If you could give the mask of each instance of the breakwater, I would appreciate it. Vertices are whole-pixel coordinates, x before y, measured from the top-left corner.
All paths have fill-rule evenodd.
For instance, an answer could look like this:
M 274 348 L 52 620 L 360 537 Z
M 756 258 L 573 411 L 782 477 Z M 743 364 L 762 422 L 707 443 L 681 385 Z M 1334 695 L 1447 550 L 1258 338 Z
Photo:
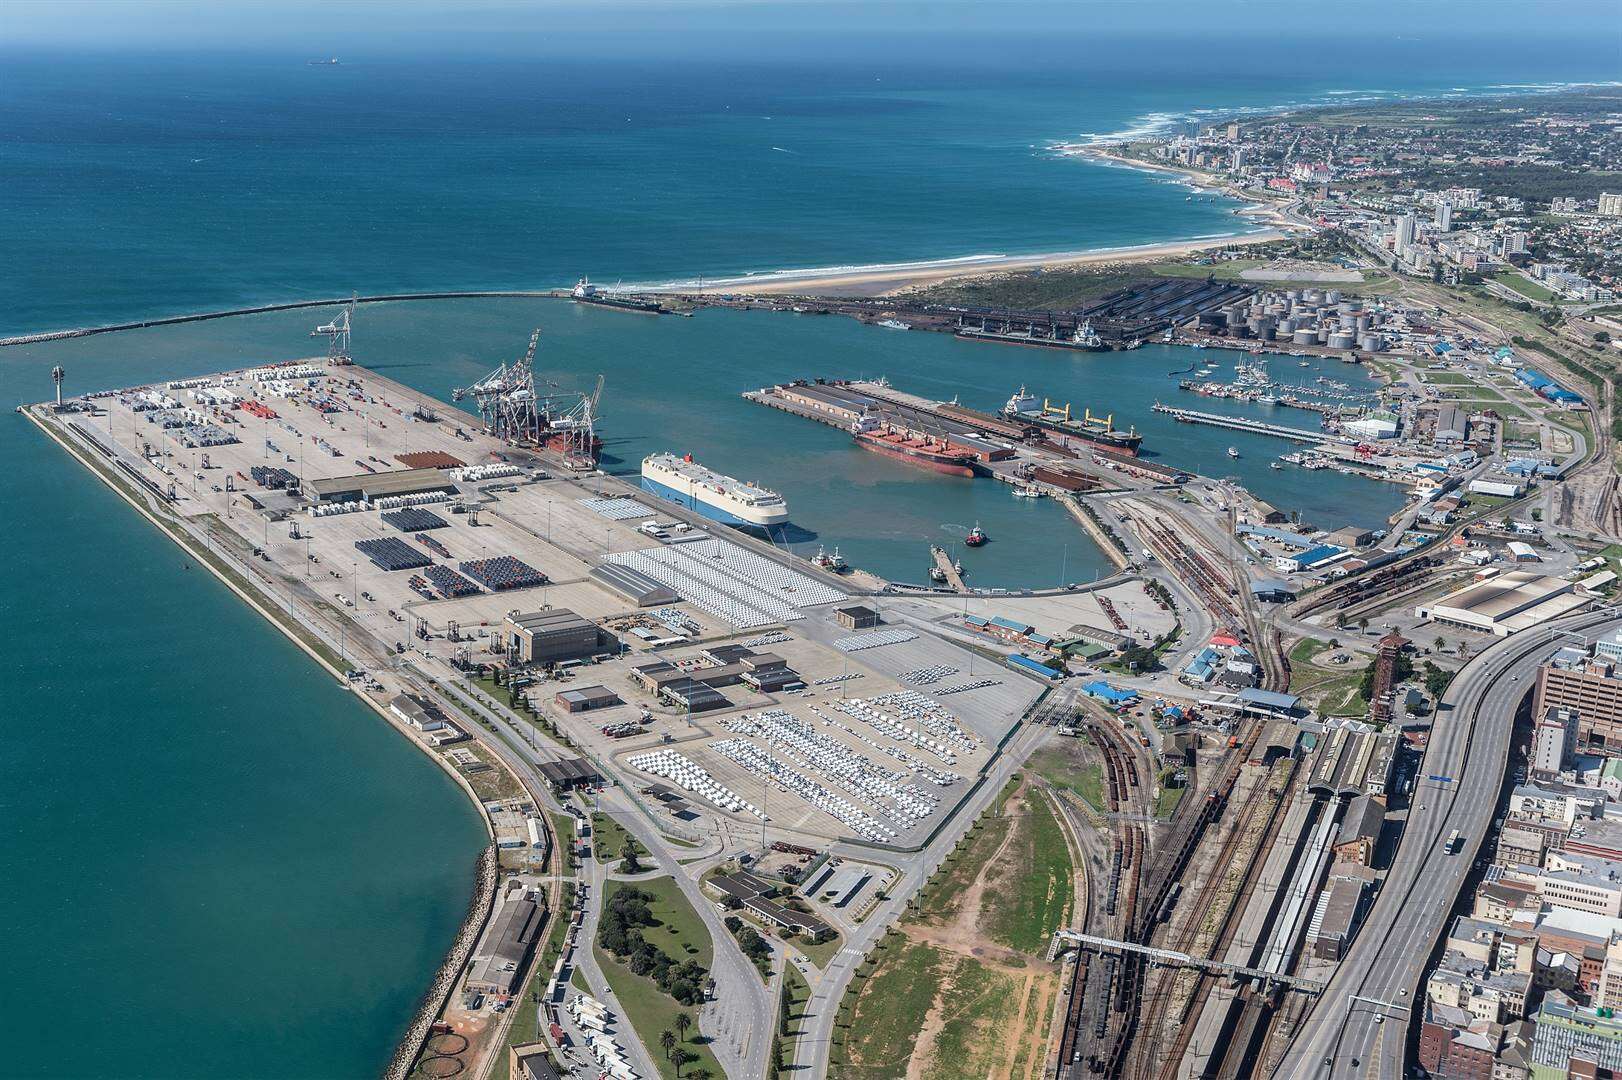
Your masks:
M 496 847 L 491 843 L 479 857 L 475 872 L 475 887 L 460 929 L 451 947 L 422 999 L 383 1076 L 385 1080 L 405 1080 L 413 1068 L 431 1028 L 455 987 L 491 912 L 498 880 Z
M 386 294 L 291 301 L 239 308 L 161 317 L 145 320 L 13 336 L 0 338 L 0 347 L 18 346 L 78 338 L 131 330 L 301 309 L 333 306 L 351 303 L 364 304 L 391 302 L 496 298 L 532 298 L 557 299 L 567 295 L 557 290 L 508 290 L 504 291 L 450 291 Z

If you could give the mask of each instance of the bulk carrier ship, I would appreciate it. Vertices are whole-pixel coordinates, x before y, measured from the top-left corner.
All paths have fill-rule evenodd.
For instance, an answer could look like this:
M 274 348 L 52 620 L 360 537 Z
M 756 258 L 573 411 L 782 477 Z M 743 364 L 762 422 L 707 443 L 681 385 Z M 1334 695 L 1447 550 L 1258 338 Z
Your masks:
M 1082 418 L 1074 418 L 1069 403 L 1060 409 L 1045 399 L 1040 400 L 1022 388 L 1003 406 L 1002 415 L 1011 420 L 1035 425 L 1055 435 L 1094 444 L 1114 452 L 1137 457 L 1143 438 L 1134 428 L 1122 432 L 1113 427 L 1113 414 L 1097 418 L 1087 408 Z
M 644 490 L 685 507 L 711 519 L 733 526 L 765 530 L 787 523 L 788 513 L 785 500 L 776 492 L 713 471 L 695 462 L 690 455 L 679 456 L 669 452 L 649 455 L 642 463 L 641 476 Z
M 858 446 L 943 473 L 973 477 L 974 471 L 970 463 L 974 458 L 972 451 L 953 443 L 948 439 L 914 432 L 886 423 L 871 412 L 864 412 L 849 427 Z
M 577 302 L 631 311 L 654 314 L 664 313 L 666 309 L 660 302 L 617 296 L 606 292 L 583 276 L 571 290 L 570 297 Z

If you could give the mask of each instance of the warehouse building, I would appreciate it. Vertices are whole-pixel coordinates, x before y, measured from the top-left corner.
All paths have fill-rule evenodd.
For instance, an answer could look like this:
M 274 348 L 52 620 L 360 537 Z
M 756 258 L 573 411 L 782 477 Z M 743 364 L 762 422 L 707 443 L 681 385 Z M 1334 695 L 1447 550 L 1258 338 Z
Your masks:
M 368 501 L 389 496 L 407 495 L 440 491 L 455 493 L 455 484 L 437 469 L 421 468 L 393 472 L 369 473 L 318 479 L 308 482 L 307 489 L 317 502 L 345 502 Z
M 544 911 L 532 896 L 527 894 L 508 899 L 494 915 L 475 951 L 466 984 L 469 991 L 500 996 L 510 996 L 515 990 L 523 967 L 530 955 L 544 919 Z
M 589 658 L 613 647 L 612 639 L 594 623 L 567 609 L 555 608 L 531 613 L 511 613 L 504 618 L 501 631 L 503 647 L 512 663 L 541 664 Z
M 1574 594 L 1573 582 L 1518 569 L 1467 585 L 1416 609 L 1416 615 L 1420 618 L 1486 632 L 1498 637 L 1503 637 L 1570 613 L 1586 605 L 1591 598 Z
M 677 603 L 682 599 L 678 593 L 645 574 L 628 566 L 606 563 L 591 569 L 591 578 L 640 607 L 662 607 Z
M 567 758 L 556 761 L 541 763 L 538 767 L 539 774 L 556 792 L 561 793 L 583 788 L 597 787 L 603 783 L 603 777 L 597 770 L 582 758 Z
M 881 625 L 880 614 L 872 608 L 864 605 L 851 605 L 836 609 L 835 616 L 840 625 L 846 629 L 859 630 L 869 629 Z
M 576 713 L 617 706 L 623 704 L 622 699 L 612 691 L 600 684 L 581 688 L 563 690 L 555 695 L 554 702 L 567 713 Z

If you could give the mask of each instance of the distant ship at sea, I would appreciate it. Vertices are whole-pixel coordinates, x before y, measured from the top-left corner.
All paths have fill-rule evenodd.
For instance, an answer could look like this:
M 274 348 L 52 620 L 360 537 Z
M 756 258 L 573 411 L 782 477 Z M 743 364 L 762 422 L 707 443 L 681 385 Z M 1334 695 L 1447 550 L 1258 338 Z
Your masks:
M 337 57 L 323 59 L 319 58 L 311 59 L 307 60 L 307 66 L 336 66 L 341 63 Z

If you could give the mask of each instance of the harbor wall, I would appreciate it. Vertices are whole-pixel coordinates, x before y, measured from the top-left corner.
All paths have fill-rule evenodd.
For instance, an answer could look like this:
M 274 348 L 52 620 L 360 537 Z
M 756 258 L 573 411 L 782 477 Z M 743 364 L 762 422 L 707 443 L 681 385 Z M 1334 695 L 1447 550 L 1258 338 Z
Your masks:
M 522 290 L 503 291 L 454 291 L 390 294 L 300 300 L 232 309 L 163 317 L 153 319 L 91 327 L 44 332 L 0 338 L 0 347 L 26 345 L 145 328 L 284 311 L 343 305 L 349 303 L 364 304 L 403 301 L 497 298 L 564 298 L 555 290 L 534 291 Z
M 440 1014 L 493 910 L 498 874 L 498 855 L 492 823 L 471 783 L 446 759 L 413 737 L 402 723 L 366 694 L 355 695 L 448 774 L 468 797 L 480 817 L 490 841 L 475 866 L 475 885 L 461 928 L 419 1004 L 385 1071 L 386 1080 L 404 1080 L 413 1067 L 434 1021 Z M 268 609 L 203 552 L 199 552 L 183 529 L 166 523 L 109 469 L 105 468 L 48 423 L 34 408 L 19 409 L 38 429 L 91 472 L 148 521 L 199 562 L 253 610 L 279 630 L 329 674 L 340 680 L 344 677 L 322 654 L 293 630 L 278 610 Z
M 414 1016 L 383 1075 L 384 1080 L 405 1080 L 414 1067 L 432 1027 L 455 988 L 492 911 L 498 882 L 498 851 L 493 843 L 480 855 L 475 868 L 475 886 L 457 936 L 427 990 L 423 993 Z

